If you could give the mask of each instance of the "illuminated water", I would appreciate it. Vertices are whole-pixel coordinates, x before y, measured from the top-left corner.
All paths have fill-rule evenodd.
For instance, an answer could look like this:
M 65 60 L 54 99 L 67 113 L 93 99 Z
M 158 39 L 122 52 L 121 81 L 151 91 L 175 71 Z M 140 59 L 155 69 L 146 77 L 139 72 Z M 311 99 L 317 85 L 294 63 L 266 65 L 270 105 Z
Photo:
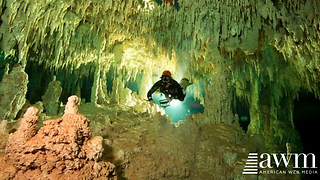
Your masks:
M 173 100 L 171 101 L 169 106 L 165 108 L 163 108 L 165 112 L 165 114 L 169 116 L 174 123 L 176 123 L 180 120 L 184 120 L 188 114 L 189 115 L 190 115 L 203 112 L 204 108 L 199 102 L 189 95 L 187 94 L 185 99 L 183 100 L 185 101 Z M 160 102 L 158 101 L 165 99 L 165 97 L 163 94 L 159 93 L 154 93 L 152 97 L 155 103 L 160 107 Z

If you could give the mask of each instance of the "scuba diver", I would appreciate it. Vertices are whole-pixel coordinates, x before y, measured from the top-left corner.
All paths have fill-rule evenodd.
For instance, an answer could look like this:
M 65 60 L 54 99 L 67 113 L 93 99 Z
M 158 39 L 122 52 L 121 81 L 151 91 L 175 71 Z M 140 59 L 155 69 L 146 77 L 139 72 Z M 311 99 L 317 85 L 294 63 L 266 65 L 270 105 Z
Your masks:
M 152 95 L 155 91 L 159 89 L 161 93 L 163 93 L 165 96 L 167 101 L 163 102 L 166 103 L 167 103 L 174 99 L 179 99 L 177 100 L 183 101 L 186 95 L 183 93 L 183 89 L 178 82 L 173 79 L 171 75 L 171 72 L 167 70 L 165 70 L 162 74 L 161 79 L 154 84 L 148 92 L 147 95 L 149 101 L 153 100 L 152 99 Z M 185 77 L 184 80 L 187 80 Z
M 170 6 L 175 8 L 175 9 L 179 11 L 180 10 L 180 6 L 178 2 L 178 0 L 155 0 L 155 2 L 159 5 L 165 4 L 166 5 L 170 5 Z
M 166 4 L 170 4 L 170 6 L 173 6 L 173 0 L 164 0 L 162 1 Z

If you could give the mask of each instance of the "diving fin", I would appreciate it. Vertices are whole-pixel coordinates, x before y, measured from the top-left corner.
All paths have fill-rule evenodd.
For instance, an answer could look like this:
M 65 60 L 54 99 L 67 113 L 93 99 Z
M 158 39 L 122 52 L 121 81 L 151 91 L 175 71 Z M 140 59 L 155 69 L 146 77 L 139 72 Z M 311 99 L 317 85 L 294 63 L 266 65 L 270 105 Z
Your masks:
M 186 78 L 184 78 L 180 80 L 180 83 L 179 83 L 182 88 L 183 92 L 185 92 L 188 86 L 192 85 L 194 83 L 190 83 L 188 79 Z

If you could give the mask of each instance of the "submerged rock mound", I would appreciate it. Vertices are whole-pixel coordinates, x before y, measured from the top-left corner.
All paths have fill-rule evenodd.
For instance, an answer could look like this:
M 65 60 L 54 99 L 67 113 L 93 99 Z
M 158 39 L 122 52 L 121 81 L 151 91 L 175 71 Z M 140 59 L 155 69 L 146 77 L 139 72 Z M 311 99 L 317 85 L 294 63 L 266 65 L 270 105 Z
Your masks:
M 5 151 L 6 155 L 0 159 L 0 179 L 93 179 L 97 178 L 102 179 L 116 179 L 115 170 L 115 166 L 109 162 L 97 162 L 102 155 L 103 149 L 102 142 L 103 138 L 99 136 L 91 138 L 91 131 L 89 127 L 89 120 L 78 112 L 77 104 L 79 100 L 77 96 L 70 96 L 66 107 L 65 114 L 60 118 L 44 121 L 43 125 L 37 133 L 35 128 L 38 121 L 38 109 L 34 107 L 30 107 L 24 115 L 19 128 L 16 132 L 10 135 L 7 142 Z

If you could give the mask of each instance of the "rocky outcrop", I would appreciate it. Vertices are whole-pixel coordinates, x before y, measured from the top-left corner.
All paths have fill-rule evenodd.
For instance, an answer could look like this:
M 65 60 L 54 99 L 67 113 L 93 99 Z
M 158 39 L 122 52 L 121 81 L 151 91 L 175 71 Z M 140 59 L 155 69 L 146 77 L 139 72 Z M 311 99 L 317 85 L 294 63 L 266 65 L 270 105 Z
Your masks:
M 6 120 L 2 120 L 4 121 L 0 121 L 0 153 L 2 153 L 5 147 L 5 144 L 7 143 L 5 143 L 8 137 L 8 132 L 7 127 L 8 121 Z
M 17 64 L 18 65 L 14 65 L 12 70 L 8 75 L 8 69 L 4 76 L 0 84 L 0 120 L 5 119 L 15 119 L 20 109 L 22 108 L 26 101 L 25 97 L 27 92 L 28 76 L 24 71 L 24 70 L 21 66 Z
M 68 99 L 65 114 L 60 118 L 44 121 L 43 125 L 37 133 L 35 127 L 39 119 L 37 115 L 39 110 L 34 107 L 30 107 L 24 115 L 19 128 L 16 132 L 10 135 L 7 142 L 5 151 L 6 155 L 0 159 L 0 179 L 22 179 L 26 178 L 33 179 L 93 179 L 97 178 L 102 179 L 116 179 L 114 168 L 116 167 L 111 163 L 98 161 L 101 156 L 103 151 L 102 142 L 103 138 L 99 136 L 91 138 L 91 131 L 89 127 L 89 119 L 78 113 L 77 104 L 79 100 L 77 96 L 72 96 Z

